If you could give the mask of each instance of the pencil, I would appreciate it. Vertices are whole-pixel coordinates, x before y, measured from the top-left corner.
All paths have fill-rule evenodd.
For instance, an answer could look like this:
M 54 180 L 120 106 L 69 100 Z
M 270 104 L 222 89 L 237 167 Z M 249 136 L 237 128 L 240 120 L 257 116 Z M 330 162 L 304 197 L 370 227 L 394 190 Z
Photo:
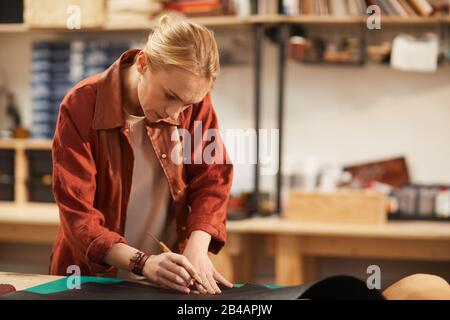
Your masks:
M 160 241 L 152 235 L 151 235 L 153 239 L 157 242 L 159 246 L 162 251 L 167 253 L 168 252 L 173 252 L 167 247 L 168 246 L 161 241 Z M 193 274 L 195 275 L 191 275 L 196 282 L 203 286 L 203 284 L 202 280 L 199 276 L 198 274 Z

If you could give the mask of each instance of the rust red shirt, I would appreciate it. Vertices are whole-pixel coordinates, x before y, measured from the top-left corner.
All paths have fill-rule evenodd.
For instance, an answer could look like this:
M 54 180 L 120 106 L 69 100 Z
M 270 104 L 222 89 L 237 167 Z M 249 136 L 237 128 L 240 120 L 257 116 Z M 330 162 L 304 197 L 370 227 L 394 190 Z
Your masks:
M 124 236 L 124 229 L 132 179 L 134 156 L 126 126 L 121 97 L 121 64 L 132 62 L 139 49 L 131 49 L 126 52 L 106 71 L 83 80 L 70 90 L 61 103 L 52 149 L 53 163 L 53 191 L 60 215 L 60 224 L 54 244 L 50 264 L 50 274 L 66 275 L 68 265 L 78 265 L 83 275 L 100 275 L 112 277 L 117 276 L 117 269 L 104 263 L 105 254 L 115 243 L 128 243 Z M 209 92 L 201 102 L 186 109 L 177 122 L 163 121 L 156 123 L 147 123 L 147 133 L 169 185 L 170 197 L 169 209 L 175 215 L 177 227 L 177 248 L 182 251 L 191 232 L 195 230 L 203 230 L 212 236 L 209 250 L 215 254 L 224 246 L 226 239 L 226 211 L 233 175 L 233 166 L 227 158 L 227 153 L 219 135 L 213 139 L 196 141 L 194 131 L 201 136 L 209 129 L 219 129 Z M 181 143 L 171 136 L 183 131 L 187 133 L 181 138 L 184 142 L 189 138 L 191 149 L 182 148 L 179 157 L 193 161 L 173 161 L 171 156 Z M 198 161 L 198 154 L 214 145 L 216 162 Z

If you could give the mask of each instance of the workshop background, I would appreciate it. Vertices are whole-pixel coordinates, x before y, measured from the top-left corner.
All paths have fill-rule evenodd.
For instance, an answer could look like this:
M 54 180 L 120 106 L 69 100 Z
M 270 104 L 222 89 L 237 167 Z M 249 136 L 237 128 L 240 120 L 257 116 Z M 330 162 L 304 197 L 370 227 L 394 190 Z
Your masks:
M 433 273 L 450 281 L 450 32 L 449 1 L 381 0 L 197 0 L 160 1 L 156 0 L 38 0 L 12 1 L 0 0 L 0 271 L 46 274 L 53 238 L 59 220 L 51 189 L 51 144 L 60 102 L 69 88 L 80 79 L 104 70 L 128 48 L 141 47 L 158 16 L 168 12 L 203 24 L 214 30 L 221 54 L 222 71 L 211 93 L 222 132 L 235 164 L 234 181 L 229 205 L 228 246 L 214 261 L 218 269 L 233 281 L 287 284 L 305 282 L 335 274 L 350 274 L 366 280 L 369 275 L 368 266 L 380 266 L 383 286 L 412 273 Z M 253 162 L 259 149 L 259 165 Z M 268 129 L 257 136 L 255 129 Z M 253 155 L 240 162 L 242 154 Z M 242 131 L 232 142 L 236 129 Z

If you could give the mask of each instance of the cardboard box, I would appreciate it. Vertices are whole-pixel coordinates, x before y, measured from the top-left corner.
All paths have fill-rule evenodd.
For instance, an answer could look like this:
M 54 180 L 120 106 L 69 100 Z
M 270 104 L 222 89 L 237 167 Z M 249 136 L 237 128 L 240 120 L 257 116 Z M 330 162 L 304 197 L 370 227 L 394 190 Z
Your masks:
M 284 216 L 285 218 L 300 221 L 318 223 L 330 223 L 345 224 L 368 225 L 378 225 L 387 222 L 387 200 L 384 195 L 378 193 L 361 191 L 341 191 L 334 193 L 304 192 L 299 191 L 291 191 Z
M 82 28 L 98 28 L 103 26 L 105 20 L 106 0 L 25 0 L 24 7 L 24 23 L 31 28 L 58 28 L 77 29 L 77 24 Z

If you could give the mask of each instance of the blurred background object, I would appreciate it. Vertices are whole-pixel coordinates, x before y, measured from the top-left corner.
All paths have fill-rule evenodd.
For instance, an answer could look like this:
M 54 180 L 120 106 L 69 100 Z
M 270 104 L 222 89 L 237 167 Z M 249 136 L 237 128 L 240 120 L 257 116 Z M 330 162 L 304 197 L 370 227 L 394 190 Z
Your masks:
M 107 0 L 107 20 L 109 24 L 114 24 L 139 23 L 148 23 L 151 19 L 162 11 L 163 7 L 163 1 L 151 0 Z
M 97 28 L 102 26 L 105 21 L 105 10 L 106 0 L 62 0 L 58 1 L 50 0 L 24 0 L 24 10 L 23 15 L 25 24 L 30 27 L 35 28 L 65 28 L 72 29 L 70 26 L 72 23 L 75 29 L 84 28 Z

